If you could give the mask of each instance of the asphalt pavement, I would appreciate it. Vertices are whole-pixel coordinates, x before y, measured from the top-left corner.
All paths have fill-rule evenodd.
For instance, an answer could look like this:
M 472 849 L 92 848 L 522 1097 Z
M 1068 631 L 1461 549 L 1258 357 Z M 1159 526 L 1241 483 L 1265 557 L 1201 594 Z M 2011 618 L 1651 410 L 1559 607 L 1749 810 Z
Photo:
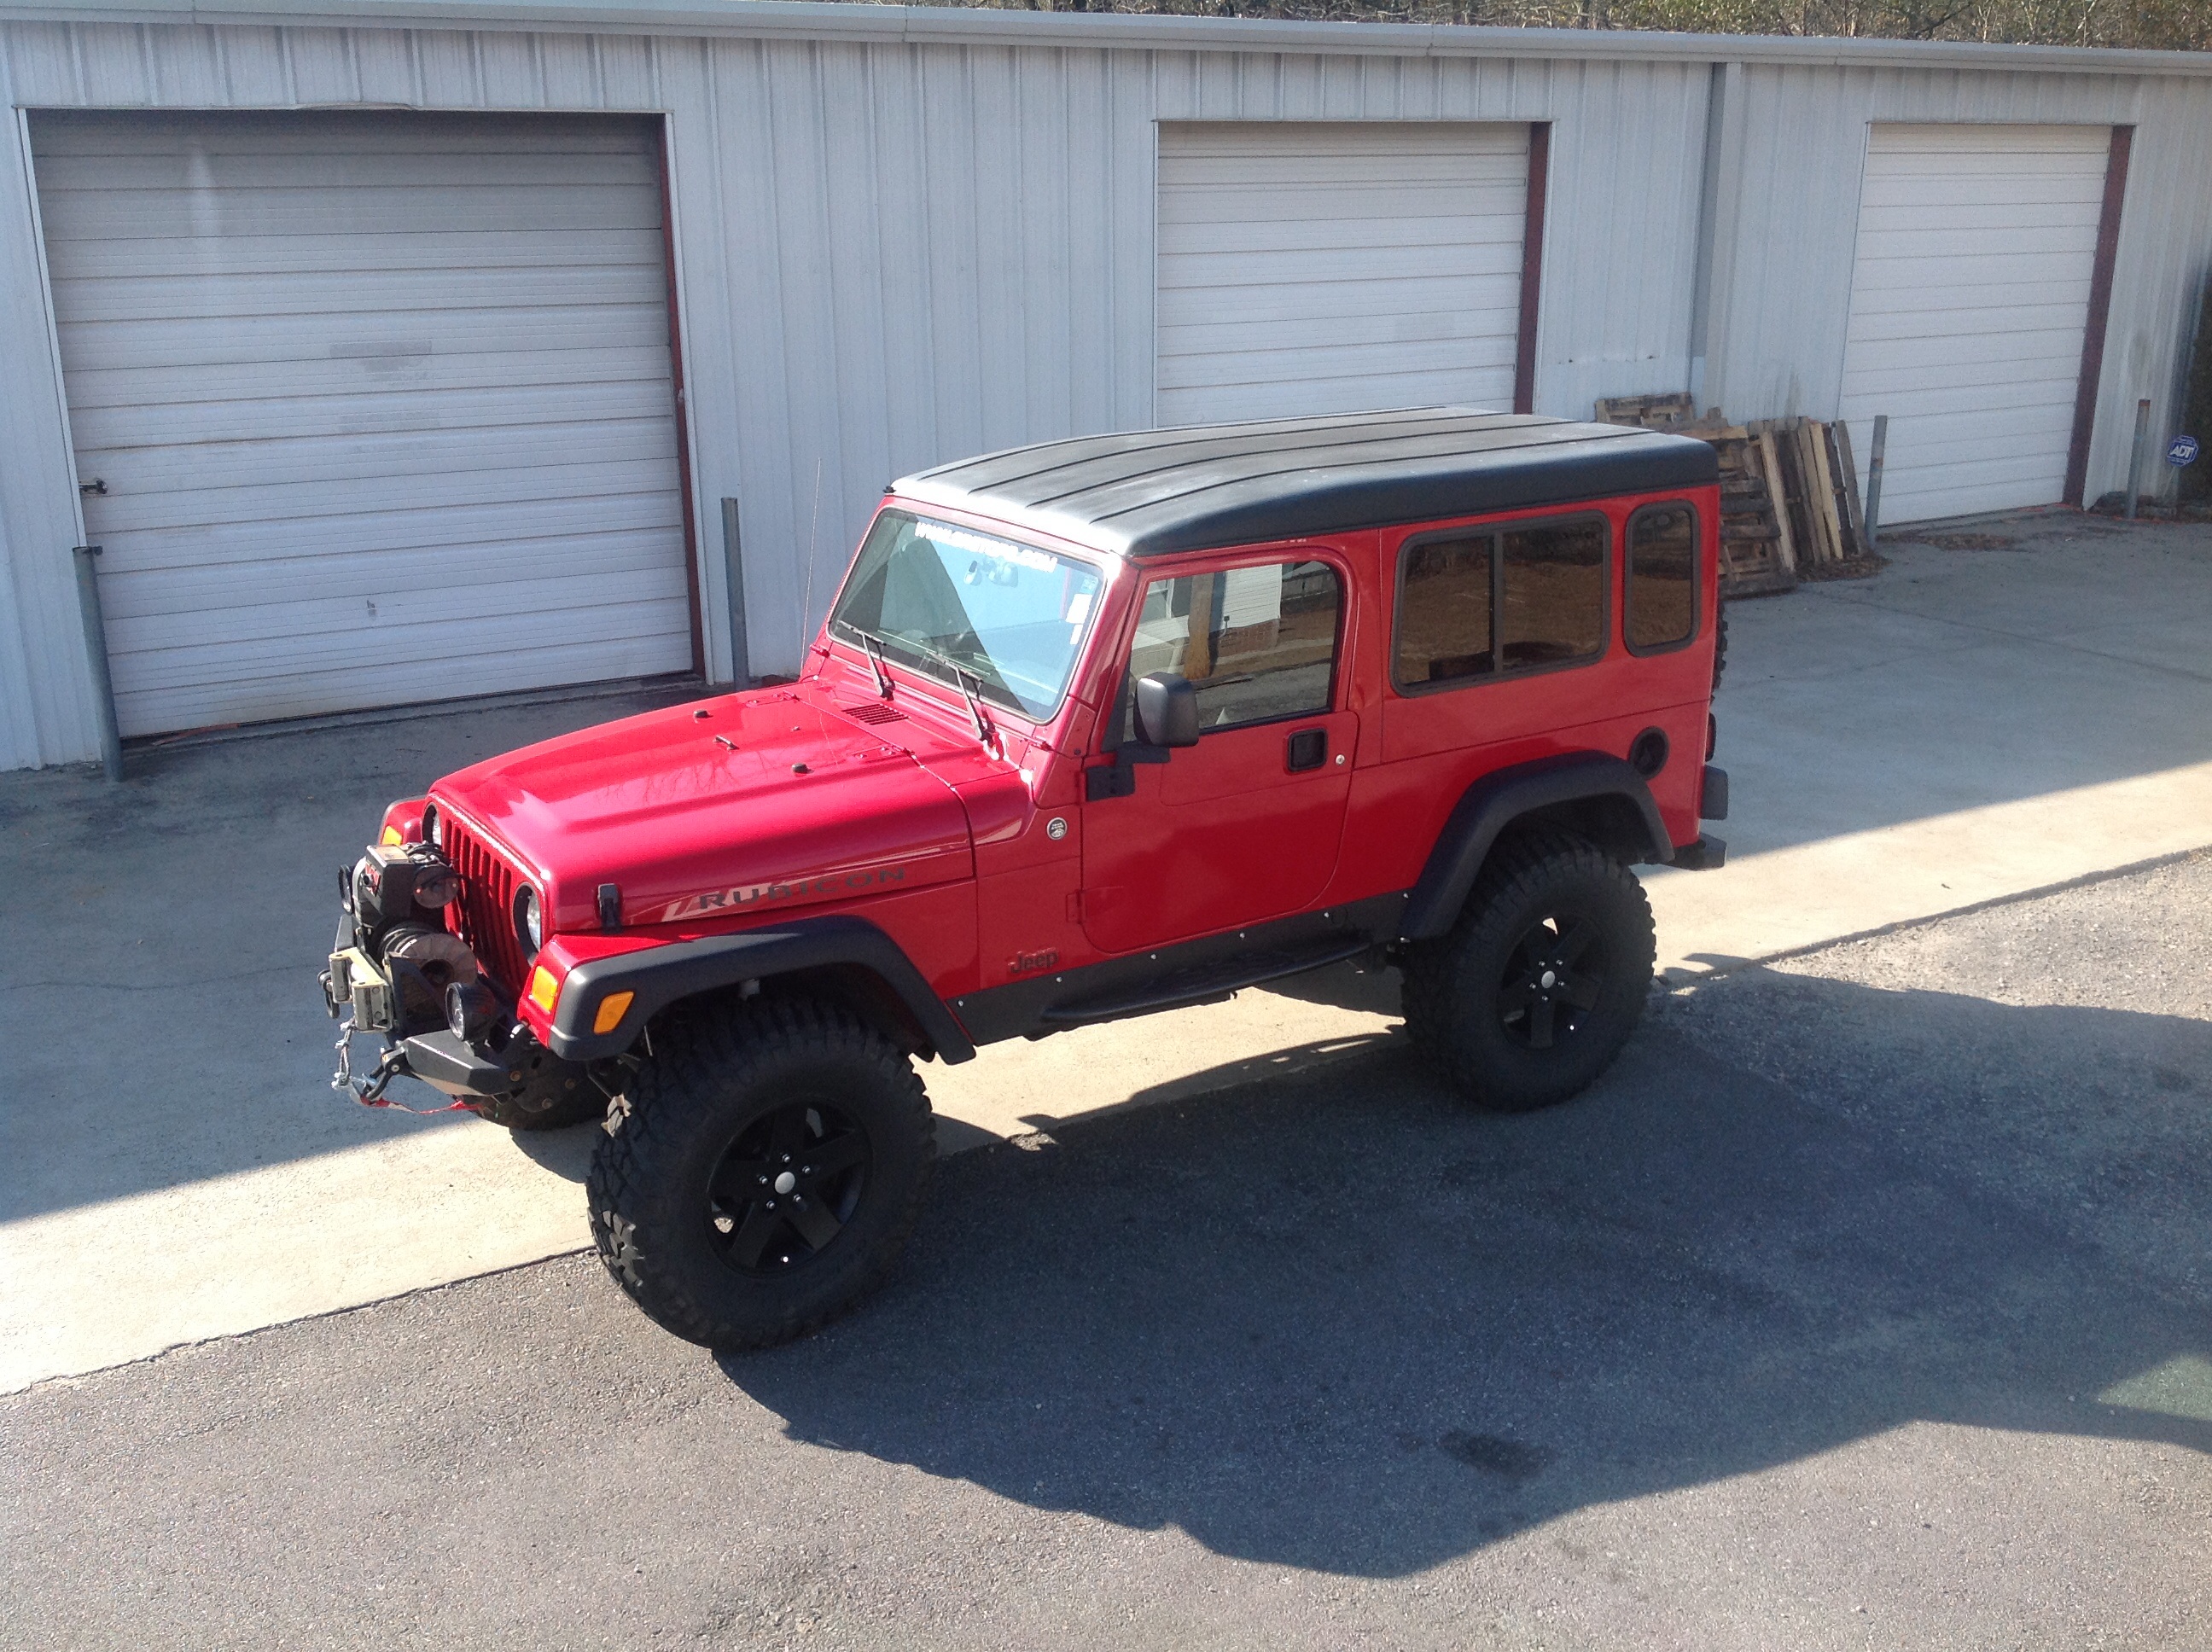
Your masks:
M 2202 856 L 1668 992 L 1616 1069 L 1577 1103 L 1517 1120 L 1465 1111 L 1390 1037 L 1316 1071 L 1079 1121 L 948 1160 L 908 1260 L 883 1295 L 813 1340 L 722 1360 L 658 1333 L 583 1256 L 565 1256 L 0 1398 L 0 1642 L 9 1645 L 706 1647 L 2203 1648 L 2212 1643 L 2212 860 Z

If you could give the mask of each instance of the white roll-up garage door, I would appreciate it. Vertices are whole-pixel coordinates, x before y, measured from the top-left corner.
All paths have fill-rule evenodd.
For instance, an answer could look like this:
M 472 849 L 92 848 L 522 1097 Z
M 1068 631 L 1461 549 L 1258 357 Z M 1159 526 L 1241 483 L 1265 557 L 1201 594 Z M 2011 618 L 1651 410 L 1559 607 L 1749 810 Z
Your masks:
M 1527 126 L 1455 124 L 1238 123 L 1162 125 L 1158 184 L 1156 419 L 1163 425 L 1328 413 L 1450 402 L 1510 409 L 1514 390 L 1530 148 Z
M 1863 455 L 1875 415 L 1890 416 L 1881 513 L 1887 521 L 1908 521 L 2059 501 L 2063 495 L 2111 137 L 2108 127 L 2001 125 L 1875 125 L 1870 135 L 1856 246 L 1841 410 Z
M 693 653 L 671 362 L 656 128 L 635 120 L 304 112 L 262 115 L 33 115 L 35 171 L 80 481 L 88 537 L 103 545 L 101 586 L 119 721 L 125 735 L 685 670 Z

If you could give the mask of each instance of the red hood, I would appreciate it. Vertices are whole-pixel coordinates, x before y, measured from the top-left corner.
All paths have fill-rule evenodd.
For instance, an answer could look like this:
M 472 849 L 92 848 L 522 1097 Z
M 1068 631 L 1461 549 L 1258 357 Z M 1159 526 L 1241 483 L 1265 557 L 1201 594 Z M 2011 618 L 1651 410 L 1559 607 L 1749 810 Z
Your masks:
M 967 813 L 951 789 L 907 752 L 799 690 L 769 689 L 644 714 L 511 752 L 446 777 L 431 795 L 507 845 L 541 884 L 555 932 L 597 929 L 596 889 L 604 883 L 617 884 L 626 926 L 850 898 L 888 883 L 908 888 L 972 875 Z

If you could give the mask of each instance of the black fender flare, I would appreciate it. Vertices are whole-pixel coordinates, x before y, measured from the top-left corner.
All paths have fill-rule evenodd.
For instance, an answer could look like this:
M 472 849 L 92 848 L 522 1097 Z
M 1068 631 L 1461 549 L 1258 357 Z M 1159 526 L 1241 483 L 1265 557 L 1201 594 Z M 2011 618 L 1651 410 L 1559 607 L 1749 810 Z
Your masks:
M 1537 811 L 1594 799 L 1616 798 L 1628 801 L 1642 827 L 1636 860 L 1665 864 L 1674 859 L 1674 846 L 1644 777 L 1623 759 L 1597 752 L 1543 759 L 1498 771 L 1472 784 L 1452 811 L 1410 896 L 1401 922 L 1400 939 L 1423 940 L 1443 935 L 1457 919 L 1486 859 L 1501 834 L 1516 819 Z
M 562 984 L 547 1043 L 556 1055 L 574 1062 L 617 1056 L 631 1046 L 646 1020 L 669 1005 L 704 992 L 806 970 L 848 965 L 872 974 L 890 988 L 923 1031 L 930 1052 L 950 1064 L 970 1060 L 976 1052 L 969 1038 L 907 955 L 888 934 L 871 922 L 848 914 L 798 919 L 756 930 L 684 941 L 586 962 L 570 971 Z M 615 1030 L 601 1036 L 590 1030 L 599 1006 L 610 993 L 624 990 L 635 994 Z

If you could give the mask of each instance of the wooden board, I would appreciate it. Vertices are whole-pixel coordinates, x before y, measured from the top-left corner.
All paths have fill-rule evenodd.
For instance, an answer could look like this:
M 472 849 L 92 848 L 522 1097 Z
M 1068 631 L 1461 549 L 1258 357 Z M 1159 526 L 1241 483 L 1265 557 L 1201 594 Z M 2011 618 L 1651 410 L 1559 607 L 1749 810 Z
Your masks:
M 1849 426 L 1840 421 L 1831 426 L 1851 556 L 1865 556 L 1869 549 Z
M 1783 495 L 1780 464 L 1776 443 L 1771 431 L 1762 430 L 1757 438 L 1757 448 L 1767 478 L 1778 531 L 1780 557 L 1784 565 L 1794 575 L 1799 565 L 1798 551 Z

